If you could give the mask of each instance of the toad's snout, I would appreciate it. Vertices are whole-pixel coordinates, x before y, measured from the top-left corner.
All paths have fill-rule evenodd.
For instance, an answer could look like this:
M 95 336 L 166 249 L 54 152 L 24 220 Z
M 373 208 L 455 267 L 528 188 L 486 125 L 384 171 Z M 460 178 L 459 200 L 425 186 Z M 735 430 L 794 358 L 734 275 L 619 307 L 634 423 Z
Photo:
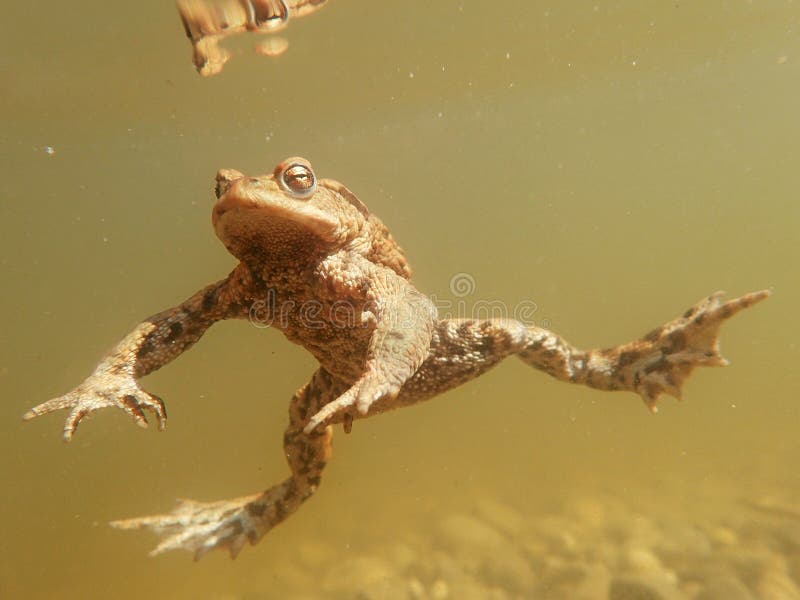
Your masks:
M 233 182 L 244 177 L 244 174 L 234 169 L 220 169 L 216 176 L 215 195 L 217 199 L 220 199 L 230 188 Z

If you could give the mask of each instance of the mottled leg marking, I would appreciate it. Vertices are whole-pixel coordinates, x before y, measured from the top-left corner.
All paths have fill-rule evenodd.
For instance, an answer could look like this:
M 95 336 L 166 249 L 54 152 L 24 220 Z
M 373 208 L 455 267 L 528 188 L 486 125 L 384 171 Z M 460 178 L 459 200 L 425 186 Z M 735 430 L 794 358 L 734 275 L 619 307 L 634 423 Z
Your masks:
M 166 427 L 166 410 L 163 401 L 158 397 L 142 389 L 137 380 L 141 376 L 167 363 L 193 344 L 214 321 L 194 317 L 180 306 L 160 314 L 140 324 L 118 344 L 116 348 L 100 362 L 91 375 L 70 392 L 35 406 L 23 415 L 23 419 L 27 420 L 62 409 L 68 410 L 69 414 L 64 424 L 63 435 L 65 441 L 70 441 L 82 419 L 101 409 L 112 407 L 119 408 L 134 419 L 135 423 L 141 427 L 147 427 L 145 410 L 152 412 L 157 418 L 159 431 Z M 193 324 L 191 328 L 184 325 L 191 320 Z
M 124 529 L 149 528 L 164 537 L 151 554 L 156 554 L 175 549 L 185 549 L 193 552 L 196 560 L 213 548 L 227 548 L 234 559 L 246 543 L 255 544 L 270 530 L 297 510 L 301 504 L 315 492 L 321 481 L 321 474 L 331 454 L 332 427 L 325 427 L 307 434 L 303 430 L 303 426 L 314 412 L 341 392 L 342 386 L 336 382 L 324 371 L 320 369 L 309 383 L 295 394 L 290 405 L 290 423 L 284 435 L 284 451 L 291 470 L 291 476 L 263 493 L 225 501 L 203 503 L 183 499 L 171 514 L 144 517 L 112 522 L 113 526 Z
M 318 423 L 343 423 L 347 432 L 354 419 L 359 419 L 426 400 L 475 378 L 493 367 L 506 357 L 519 351 L 525 346 L 527 333 L 525 326 L 517 321 L 506 319 L 483 321 L 460 319 L 438 321 L 434 327 L 428 355 L 418 370 L 402 387 L 398 395 L 383 397 L 370 406 L 368 413 L 364 415 L 352 406 L 344 412 L 337 407 L 331 411 L 328 404 L 313 417 L 306 429 L 310 430 Z
M 322 408 L 335 402 L 349 388 L 322 370 L 318 371 L 310 383 L 296 394 L 290 407 L 290 425 L 286 432 L 284 445 L 292 476 L 261 494 L 223 502 L 207 503 L 183 501 L 172 514 L 115 522 L 115 526 L 123 528 L 147 527 L 165 536 L 153 553 L 182 548 L 195 552 L 197 558 L 213 548 L 227 548 L 234 557 L 248 540 L 253 545 L 268 531 L 295 511 L 316 489 L 330 453 L 333 423 L 345 422 L 348 429 L 353 420 L 425 400 L 478 376 L 511 354 L 518 354 L 523 361 L 563 381 L 581 383 L 603 390 L 628 390 L 640 394 L 652 411 L 663 392 L 680 397 L 682 383 L 696 366 L 723 366 L 728 362 L 720 355 L 718 337 L 721 325 L 738 312 L 766 298 L 770 292 L 760 291 L 723 303 L 719 292 L 711 295 L 674 320 L 631 343 L 607 349 L 583 351 L 576 349 L 552 332 L 505 319 L 484 321 L 448 320 L 436 322 L 427 358 L 396 396 L 382 398 L 370 407 L 368 415 L 364 415 L 350 405 L 348 409 L 331 411 L 325 427 L 308 428 L 318 414 L 329 414 Z
M 322 424 L 331 421 L 336 414 L 341 415 L 344 420 L 346 416 L 345 427 L 347 433 L 351 430 L 353 417 L 351 413 L 343 412 L 355 405 L 359 388 L 358 383 L 345 391 L 342 395 L 328 403 L 311 416 L 304 428 L 305 434 L 310 434 Z
M 535 327 L 527 327 L 518 321 L 501 319 L 483 321 L 467 320 L 443 320 L 436 324 L 428 357 L 412 378 L 407 381 L 396 398 L 382 399 L 370 408 L 368 416 L 424 401 L 481 375 L 509 355 L 516 354 L 526 363 L 562 381 L 583 384 L 602 390 L 625 390 L 639 393 L 650 410 L 655 411 L 658 399 L 663 392 L 680 398 L 682 384 L 696 366 L 723 366 L 728 363 L 719 353 L 719 329 L 724 322 L 742 310 L 753 305 L 769 296 L 770 291 L 759 291 L 722 303 L 720 291 L 702 300 L 683 315 L 633 342 L 612 348 L 584 351 L 577 349 L 551 331 Z M 336 423 L 363 417 L 357 411 L 341 412 L 330 411 L 331 416 L 327 423 Z
M 626 390 L 638 393 L 652 412 L 657 412 L 657 402 L 662 394 L 669 394 L 681 400 L 683 383 L 696 366 L 725 366 L 729 363 L 720 355 L 718 335 L 722 324 L 737 313 L 768 297 L 771 292 L 762 290 L 721 303 L 722 292 L 717 292 L 700 301 L 681 316 L 654 330 L 636 341 L 616 347 L 586 351 L 577 350 L 549 331 L 533 328 L 529 329 L 529 342 L 519 355 L 527 363 L 563 381 L 582 383 L 600 390 Z
M 82 419 L 103 408 L 117 407 L 133 418 L 138 426 L 147 427 L 145 411 L 150 411 L 156 416 L 160 431 L 166 427 L 166 408 L 160 398 L 143 390 L 139 385 L 138 380 L 168 363 L 193 346 L 210 326 L 221 319 L 244 317 L 248 312 L 235 294 L 243 286 L 242 279 L 246 275 L 242 267 L 237 267 L 228 278 L 209 286 L 198 292 L 181 304 L 150 317 L 138 325 L 103 359 L 90 376 L 70 392 L 35 406 L 22 416 L 25 421 L 58 410 L 70 410 L 64 426 L 64 440 L 70 441 Z

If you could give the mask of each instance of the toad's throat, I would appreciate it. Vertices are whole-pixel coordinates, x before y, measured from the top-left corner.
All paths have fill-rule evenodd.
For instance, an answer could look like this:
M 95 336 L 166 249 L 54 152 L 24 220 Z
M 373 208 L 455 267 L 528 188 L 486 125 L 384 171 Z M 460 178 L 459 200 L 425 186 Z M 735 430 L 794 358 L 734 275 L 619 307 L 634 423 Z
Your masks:
M 225 210 L 215 209 L 214 224 L 217 235 L 234 256 L 246 262 L 253 258 L 271 263 L 307 261 L 316 254 L 321 254 L 335 242 L 337 238 L 335 225 L 328 219 L 319 218 L 312 211 L 304 214 L 278 206 L 267 208 L 258 208 L 236 207 Z

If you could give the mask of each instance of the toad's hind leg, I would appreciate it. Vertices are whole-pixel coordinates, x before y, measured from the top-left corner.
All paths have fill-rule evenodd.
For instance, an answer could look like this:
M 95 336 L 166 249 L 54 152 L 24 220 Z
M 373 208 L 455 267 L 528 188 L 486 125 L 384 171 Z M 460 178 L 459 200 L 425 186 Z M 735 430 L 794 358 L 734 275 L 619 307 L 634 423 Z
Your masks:
M 236 556 L 247 542 L 254 545 L 271 529 L 297 510 L 301 504 L 315 492 L 331 451 L 332 430 L 330 426 L 307 433 L 303 433 L 303 425 L 320 407 L 341 393 L 342 389 L 325 371 L 319 370 L 311 381 L 294 395 L 290 408 L 290 422 L 284 436 L 284 449 L 291 471 L 290 477 L 262 493 L 230 500 L 206 503 L 183 499 L 173 513 L 116 521 L 111 526 L 124 529 L 149 528 L 164 538 L 151 553 L 156 554 L 175 549 L 184 549 L 194 552 L 196 560 L 213 548 L 227 548 L 232 557 Z
M 720 355 L 718 338 L 721 326 L 729 319 L 743 310 L 767 298 L 771 294 L 767 289 L 722 302 L 722 292 L 717 292 L 701 300 L 683 314 L 635 341 L 615 347 L 585 351 L 577 350 L 559 337 L 546 330 L 529 328 L 527 343 L 519 354 L 523 361 L 559 379 L 573 383 L 581 383 L 597 389 L 633 391 L 640 395 L 649 409 L 655 413 L 661 394 L 668 394 L 680 399 L 684 382 L 697 366 L 726 366 L 729 362 Z
M 653 412 L 661 395 L 669 394 L 680 398 L 683 383 L 696 366 L 724 366 L 728 362 L 720 355 L 718 338 L 721 326 L 734 315 L 768 297 L 769 291 L 758 291 L 724 302 L 719 291 L 700 301 L 681 316 L 630 343 L 605 349 L 580 350 L 549 330 L 523 324 L 512 319 L 472 320 L 443 320 L 438 323 L 434 332 L 429 356 L 412 378 L 405 384 L 398 396 L 377 402 L 370 415 L 420 402 L 481 375 L 508 356 L 516 355 L 529 365 L 562 381 L 587 385 L 597 389 L 613 391 L 631 391 L 639 394 Z M 340 422 L 343 418 L 337 415 L 331 422 Z M 351 416 L 361 418 L 354 411 Z

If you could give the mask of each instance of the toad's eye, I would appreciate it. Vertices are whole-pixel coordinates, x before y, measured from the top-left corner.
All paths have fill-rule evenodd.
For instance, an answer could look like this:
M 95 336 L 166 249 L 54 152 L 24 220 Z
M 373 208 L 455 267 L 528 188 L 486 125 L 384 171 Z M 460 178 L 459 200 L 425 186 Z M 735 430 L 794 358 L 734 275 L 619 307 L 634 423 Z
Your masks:
M 285 167 L 280 175 L 279 180 L 282 188 L 286 191 L 297 197 L 305 198 L 310 196 L 314 193 L 316 185 L 314 174 L 309 165 L 300 163 L 291 163 Z

